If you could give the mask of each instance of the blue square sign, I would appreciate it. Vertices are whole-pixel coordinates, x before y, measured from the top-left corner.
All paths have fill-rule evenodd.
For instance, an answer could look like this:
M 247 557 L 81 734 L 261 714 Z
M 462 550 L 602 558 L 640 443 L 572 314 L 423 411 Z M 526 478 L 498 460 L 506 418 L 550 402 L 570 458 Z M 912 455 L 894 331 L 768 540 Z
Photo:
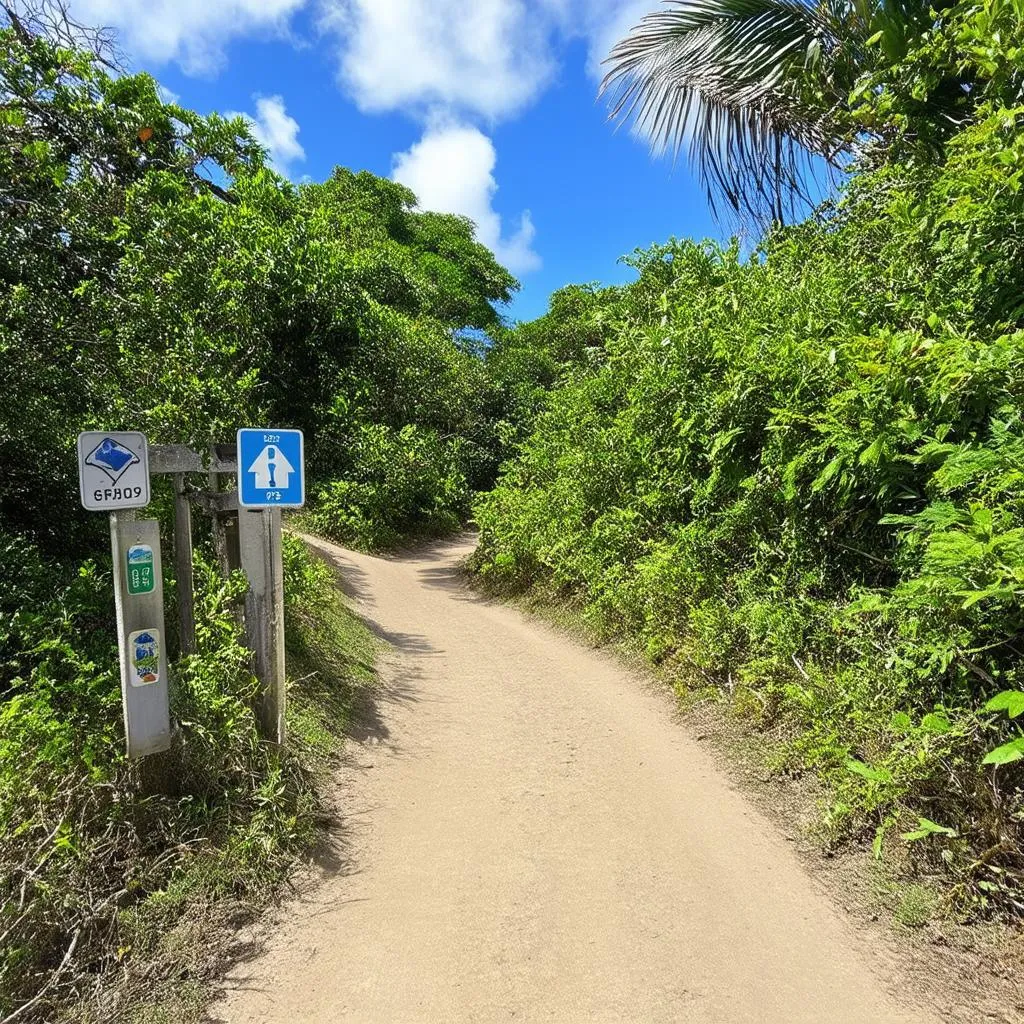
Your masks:
M 293 508 L 303 506 L 305 497 L 304 466 L 304 443 L 302 431 L 295 429 L 267 429 L 241 428 L 237 433 L 239 504 L 246 508 Z

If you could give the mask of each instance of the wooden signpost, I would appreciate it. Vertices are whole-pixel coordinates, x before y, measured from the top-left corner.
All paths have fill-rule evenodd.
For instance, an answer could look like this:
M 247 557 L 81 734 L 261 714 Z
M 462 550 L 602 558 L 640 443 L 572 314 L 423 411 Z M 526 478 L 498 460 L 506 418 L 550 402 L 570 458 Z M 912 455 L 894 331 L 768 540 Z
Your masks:
M 79 436 L 80 494 L 85 508 L 109 512 L 127 749 L 130 759 L 168 750 L 173 739 L 169 711 L 170 684 L 163 607 L 163 582 L 158 521 L 136 519 L 134 509 L 149 504 L 151 473 L 170 475 L 174 491 L 174 556 L 177 585 L 179 655 L 190 655 L 197 649 L 193 570 L 192 504 L 211 515 L 214 550 L 224 573 L 240 569 L 249 583 L 242 622 L 252 658 L 252 669 L 262 685 L 257 712 L 264 737 L 272 743 L 285 742 L 284 586 L 281 541 L 281 508 L 302 505 L 305 491 L 301 432 L 263 429 L 238 432 L 268 439 L 252 456 L 240 443 L 214 446 L 206 459 L 192 449 L 178 445 L 148 446 L 145 436 L 135 432 L 85 432 Z M 234 476 L 248 499 L 244 508 L 239 503 L 239 486 L 225 489 L 221 485 Z M 208 482 L 207 490 L 189 483 L 189 477 L 201 473 Z
M 285 737 L 285 659 L 283 570 L 281 540 L 281 511 L 276 509 L 242 510 L 238 513 L 238 533 L 241 566 L 249 583 L 245 601 L 245 627 L 248 646 L 253 653 L 253 671 L 263 684 L 259 713 L 264 737 L 283 744 Z
M 162 572 L 158 520 L 136 520 L 132 511 L 110 513 L 111 537 L 114 567 L 115 604 L 120 651 L 122 697 L 128 757 L 135 758 L 167 750 L 171 745 L 166 634 L 164 626 Z

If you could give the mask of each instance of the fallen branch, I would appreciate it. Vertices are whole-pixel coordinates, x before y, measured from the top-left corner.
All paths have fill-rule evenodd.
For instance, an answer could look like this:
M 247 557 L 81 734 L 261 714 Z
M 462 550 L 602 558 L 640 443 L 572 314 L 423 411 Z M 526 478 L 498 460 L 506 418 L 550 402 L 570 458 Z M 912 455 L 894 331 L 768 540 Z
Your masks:
M 996 682 L 993 676 L 985 670 L 961 654 L 958 654 L 955 659 L 962 665 L 989 685 L 994 687 Z

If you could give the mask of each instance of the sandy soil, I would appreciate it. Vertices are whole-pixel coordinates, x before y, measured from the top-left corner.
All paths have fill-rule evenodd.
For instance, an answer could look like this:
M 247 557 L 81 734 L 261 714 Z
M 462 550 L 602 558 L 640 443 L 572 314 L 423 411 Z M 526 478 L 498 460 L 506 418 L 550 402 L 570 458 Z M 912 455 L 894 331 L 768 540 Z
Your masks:
M 519 1021 L 727 1024 L 932 1024 L 933 1016 L 894 997 L 896 970 L 838 911 L 773 824 L 727 781 L 706 750 L 674 720 L 671 701 L 614 661 L 501 604 L 467 592 L 456 566 L 472 547 L 469 540 L 439 544 L 400 558 L 375 558 L 324 545 L 363 617 L 396 649 L 383 665 L 383 691 L 357 727 L 338 788 L 345 848 L 337 862 L 323 867 L 315 884 L 259 936 L 261 953 L 233 970 L 212 1016 L 229 1024 L 356 1021 L 365 1024 L 450 1024 Z

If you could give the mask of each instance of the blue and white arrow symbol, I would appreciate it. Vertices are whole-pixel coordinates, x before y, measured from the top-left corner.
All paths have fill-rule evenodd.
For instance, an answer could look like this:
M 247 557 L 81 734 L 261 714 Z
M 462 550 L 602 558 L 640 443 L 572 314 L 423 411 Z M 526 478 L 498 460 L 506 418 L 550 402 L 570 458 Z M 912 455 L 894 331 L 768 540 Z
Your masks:
M 289 479 L 295 469 L 277 446 L 267 445 L 248 468 L 247 472 L 255 475 L 255 487 L 260 490 L 275 489 L 287 489 L 289 485 Z

